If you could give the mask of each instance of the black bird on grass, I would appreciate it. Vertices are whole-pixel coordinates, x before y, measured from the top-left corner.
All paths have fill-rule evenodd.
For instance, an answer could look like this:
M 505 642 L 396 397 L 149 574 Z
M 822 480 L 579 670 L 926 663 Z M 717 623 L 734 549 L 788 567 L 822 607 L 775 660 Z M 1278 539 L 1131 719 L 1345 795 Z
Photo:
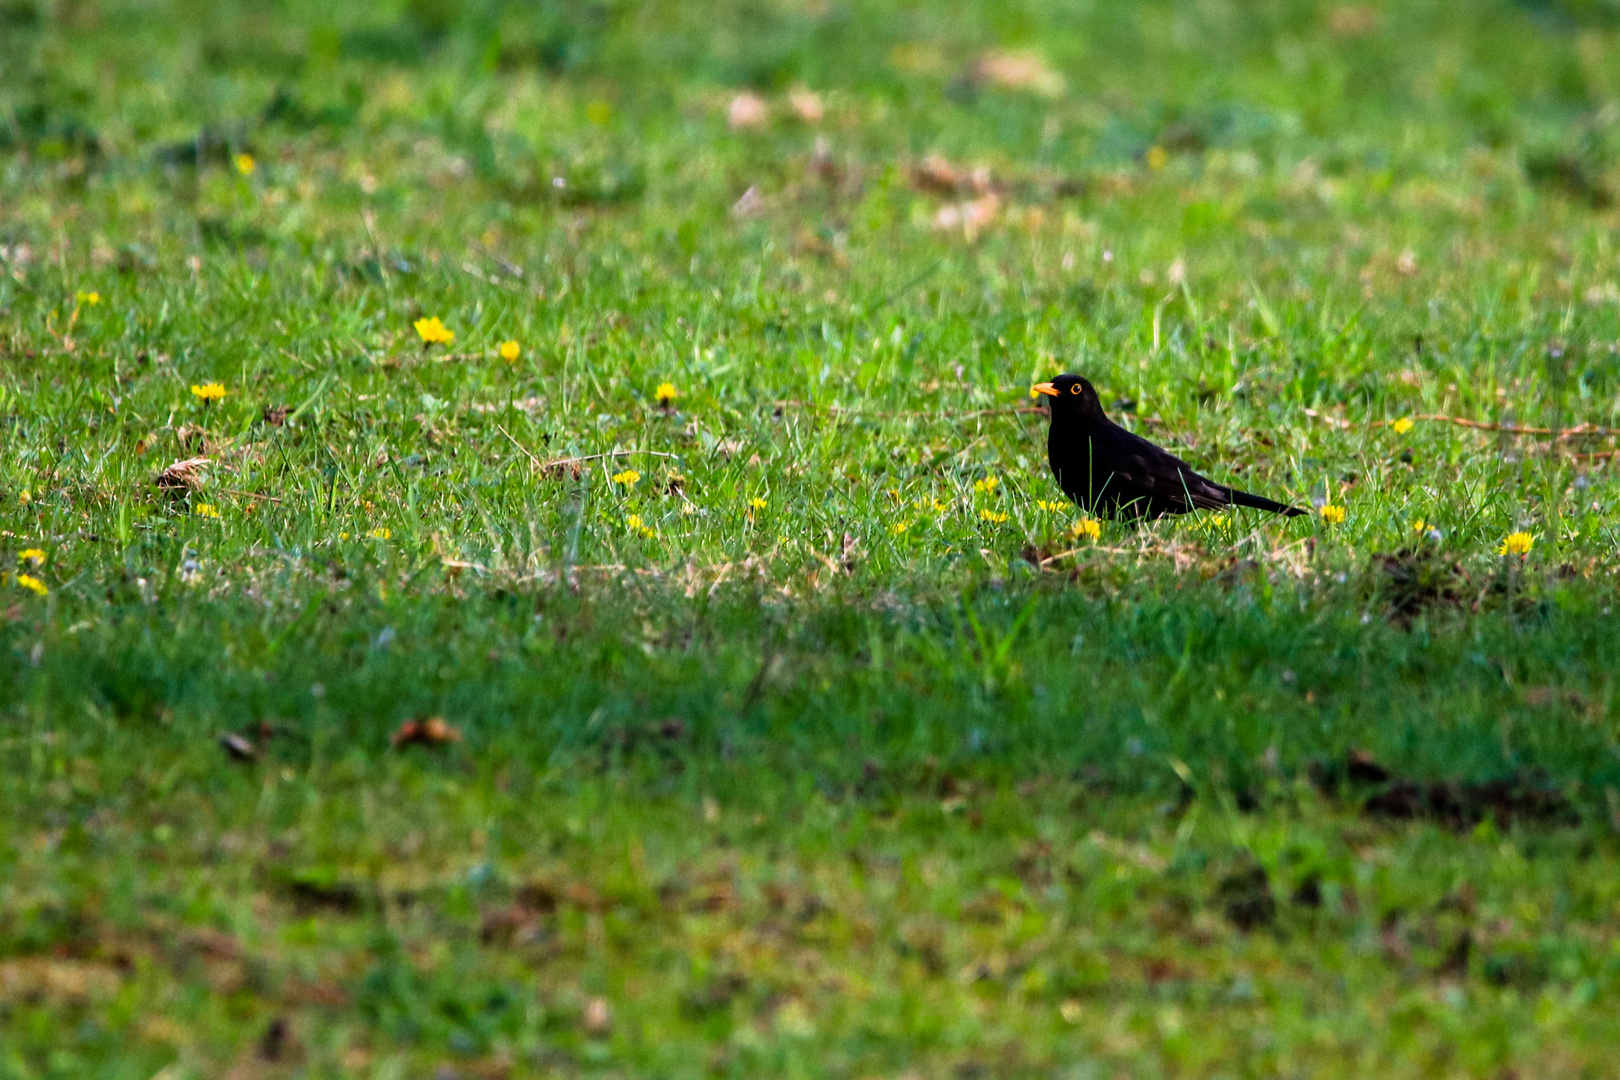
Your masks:
M 1293 517 L 1306 511 L 1213 482 L 1170 453 L 1112 422 L 1105 414 L 1094 386 L 1081 376 L 1066 374 L 1032 388 L 1034 392 L 1047 397 L 1050 411 L 1048 454 L 1050 467 L 1064 493 L 1086 510 L 1117 520 L 1137 520 L 1191 512 L 1197 509 L 1227 509 L 1238 505 Z

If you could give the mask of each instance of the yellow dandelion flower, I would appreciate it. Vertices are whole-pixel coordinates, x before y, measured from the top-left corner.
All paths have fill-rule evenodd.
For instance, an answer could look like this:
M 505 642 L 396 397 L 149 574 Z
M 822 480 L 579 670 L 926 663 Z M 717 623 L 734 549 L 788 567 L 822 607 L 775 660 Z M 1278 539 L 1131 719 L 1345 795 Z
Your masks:
M 758 497 L 751 499 L 749 505 L 752 510 L 762 510 L 766 508 L 768 504 L 766 499 Z
M 981 509 L 979 512 L 979 518 L 993 524 L 998 524 L 1006 522 L 1009 516 L 1006 512 L 997 513 L 988 509 Z
M 1091 518 L 1084 518 L 1075 522 L 1070 531 L 1071 535 L 1078 539 L 1082 537 L 1094 541 L 1100 538 L 1101 532 L 1100 522 Z
M 19 492 L 18 497 L 19 504 L 26 505 L 32 501 L 32 497 L 30 491 L 26 489 Z
M 653 530 L 646 526 L 640 515 L 636 514 L 628 514 L 625 519 L 626 526 L 629 531 L 649 538 L 654 535 Z
M 992 493 L 998 485 L 998 480 L 994 477 L 987 477 L 974 483 L 974 488 L 975 492 L 985 494 Z
M 46 558 L 46 554 L 42 549 L 36 548 L 24 549 L 19 554 L 19 561 L 31 562 L 36 566 L 42 565 Z
M 900 521 L 893 524 L 890 528 L 891 533 L 897 536 L 902 535 L 910 529 L 913 523 L 909 521 Z
M 510 363 L 516 361 L 519 357 L 522 349 L 517 341 L 505 341 L 499 347 L 499 354 L 502 359 Z
M 1039 509 L 1046 512 L 1059 512 L 1065 509 L 1065 505 L 1061 502 L 1038 499 L 1036 504 Z
M 221 516 L 217 508 L 213 504 L 202 503 L 194 507 L 193 512 L 195 516 L 213 519 L 219 519 Z
M 1392 430 L 1398 435 L 1403 435 L 1410 431 L 1415 424 L 1411 418 L 1403 417 L 1396 420 L 1390 425 Z
M 1518 531 L 1507 535 L 1498 549 L 1498 554 L 1503 556 L 1514 555 L 1522 557 L 1528 554 L 1531 550 L 1536 539 L 1530 532 Z
M 671 404 L 679 393 L 673 383 L 666 381 L 659 384 L 655 391 L 655 399 L 660 406 Z
M 1424 533 L 1429 527 L 1428 523 L 1424 520 L 1420 518 L 1415 520 L 1412 526 L 1412 531 L 1419 534 Z
M 222 399 L 228 393 L 222 383 L 213 382 L 204 384 L 192 384 L 189 391 L 202 402 L 209 403 Z
M 637 471 L 633 469 L 627 469 L 613 475 L 611 479 L 614 483 L 625 485 L 633 485 L 641 480 L 641 474 Z
M 413 325 L 424 345 L 431 345 L 435 344 L 448 345 L 454 340 L 455 334 L 444 325 L 441 319 L 436 317 L 417 319 Z
M 391 530 L 386 527 L 378 527 L 370 530 L 369 536 L 376 539 L 386 540 L 391 538 Z
M 34 576 L 23 574 L 18 574 L 15 580 L 18 585 L 29 590 L 42 597 L 47 595 L 49 590 L 43 582 Z
M 1206 526 L 1211 529 L 1220 529 L 1226 527 L 1229 523 L 1230 519 L 1228 515 L 1224 513 L 1216 513 L 1208 518 L 1206 522 Z
M 92 306 L 98 305 L 102 300 L 98 291 L 81 291 L 76 294 L 76 300 L 81 303 Z
M 256 171 L 256 162 L 252 155 L 245 153 L 238 153 L 234 159 L 235 168 L 243 177 L 250 176 Z
M 1322 521 L 1331 524 L 1342 524 L 1346 518 L 1346 512 L 1344 507 L 1333 504 L 1324 504 L 1319 511 Z

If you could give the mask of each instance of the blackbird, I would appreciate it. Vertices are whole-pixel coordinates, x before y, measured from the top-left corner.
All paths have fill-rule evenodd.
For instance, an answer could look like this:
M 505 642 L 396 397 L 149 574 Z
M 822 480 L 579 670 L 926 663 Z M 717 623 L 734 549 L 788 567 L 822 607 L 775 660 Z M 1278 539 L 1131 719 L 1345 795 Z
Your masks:
M 1306 511 L 1210 481 L 1170 453 L 1112 422 L 1105 414 L 1093 384 L 1078 375 L 1066 374 L 1032 388 L 1034 392 L 1049 397 L 1050 419 L 1048 454 L 1050 468 L 1065 494 L 1086 510 L 1117 520 L 1137 520 L 1191 512 L 1197 509 L 1225 509 L 1238 505 L 1293 517 Z

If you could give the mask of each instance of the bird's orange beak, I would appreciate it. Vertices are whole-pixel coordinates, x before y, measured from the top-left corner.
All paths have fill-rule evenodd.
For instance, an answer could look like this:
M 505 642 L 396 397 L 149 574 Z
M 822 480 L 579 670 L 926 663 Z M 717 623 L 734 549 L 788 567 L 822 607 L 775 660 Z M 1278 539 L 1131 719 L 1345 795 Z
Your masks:
M 1030 396 L 1034 397 L 1038 395 L 1043 395 L 1055 397 L 1060 396 L 1058 391 L 1056 390 L 1051 382 L 1042 382 L 1031 387 Z

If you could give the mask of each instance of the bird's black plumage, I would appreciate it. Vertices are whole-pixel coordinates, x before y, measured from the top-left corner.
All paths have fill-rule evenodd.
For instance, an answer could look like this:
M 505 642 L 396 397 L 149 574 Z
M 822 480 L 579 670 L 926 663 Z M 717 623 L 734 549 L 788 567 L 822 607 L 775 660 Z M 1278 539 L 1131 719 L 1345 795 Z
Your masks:
M 1305 511 L 1211 481 L 1168 452 L 1114 423 L 1105 415 L 1095 388 L 1085 378 L 1067 373 L 1034 388 L 1046 397 L 1050 411 L 1048 446 L 1049 465 L 1063 492 L 1084 509 L 1114 519 L 1135 520 L 1190 512 L 1197 509 L 1223 509 L 1238 505 L 1293 517 Z

